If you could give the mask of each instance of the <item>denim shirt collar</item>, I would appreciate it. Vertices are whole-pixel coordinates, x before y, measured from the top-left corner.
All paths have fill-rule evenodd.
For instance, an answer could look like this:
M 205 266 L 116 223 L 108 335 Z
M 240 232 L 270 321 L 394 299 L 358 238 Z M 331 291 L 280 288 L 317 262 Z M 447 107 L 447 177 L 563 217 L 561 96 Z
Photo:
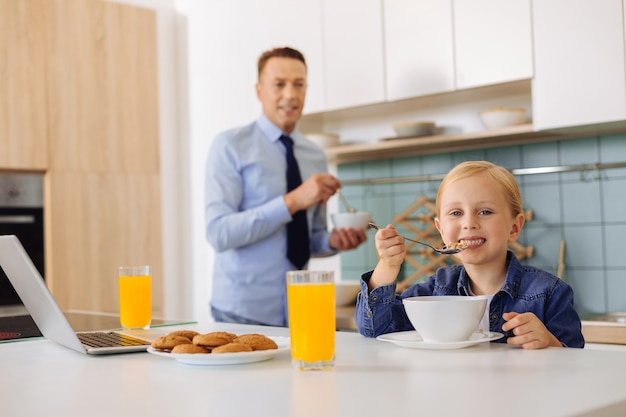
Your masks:
M 516 298 L 520 287 L 523 271 L 523 267 L 519 261 L 510 250 L 507 253 L 506 261 L 508 266 L 504 283 L 498 293 L 508 294 L 512 299 Z M 462 268 L 457 284 L 457 290 L 459 294 L 467 296 L 472 295 L 469 283 L 469 277 L 465 268 Z

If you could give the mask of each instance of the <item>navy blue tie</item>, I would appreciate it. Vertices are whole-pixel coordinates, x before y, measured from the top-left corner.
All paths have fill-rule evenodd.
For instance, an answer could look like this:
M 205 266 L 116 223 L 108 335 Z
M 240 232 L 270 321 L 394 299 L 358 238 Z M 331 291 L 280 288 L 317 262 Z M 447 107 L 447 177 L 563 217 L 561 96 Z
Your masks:
M 287 256 L 297 269 L 302 269 L 308 261 L 310 257 L 310 242 L 307 221 L 306 210 L 301 210 L 294 214 L 291 222 L 287 224 L 288 238 L 287 243 L 288 247 Z M 289 136 L 281 135 L 280 140 L 286 148 L 287 171 L 286 175 L 287 181 L 287 192 L 291 191 L 300 185 L 302 181 L 298 164 L 293 151 L 293 141 Z

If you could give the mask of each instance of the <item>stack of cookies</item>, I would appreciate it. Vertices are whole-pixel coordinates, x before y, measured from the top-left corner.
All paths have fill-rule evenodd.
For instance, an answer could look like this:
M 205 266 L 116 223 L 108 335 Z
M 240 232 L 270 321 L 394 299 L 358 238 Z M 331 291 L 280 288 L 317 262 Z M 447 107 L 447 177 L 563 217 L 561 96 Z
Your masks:
M 212 332 L 204 334 L 191 330 L 177 330 L 160 337 L 152 342 L 151 347 L 157 350 L 179 354 L 183 353 L 187 354 L 196 353 L 203 354 L 214 353 L 212 354 L 239 352 L 248 352 L 259 350 L 277 349 L 278 347 L 275 341 L 265 335 L 252 333 L 239 335 L 232 333 L 221 331 Z

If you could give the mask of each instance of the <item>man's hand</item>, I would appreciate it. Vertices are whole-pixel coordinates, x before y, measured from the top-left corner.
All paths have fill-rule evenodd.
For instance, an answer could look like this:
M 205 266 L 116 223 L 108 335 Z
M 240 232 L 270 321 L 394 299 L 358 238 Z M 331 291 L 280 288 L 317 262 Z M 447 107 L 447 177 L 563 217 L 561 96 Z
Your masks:
M 331 196 L 332 196 L 341 188 L 341 183 L 333 176 L 329 174 L 314 174 L 301 184 L 301 185 L 285 195 L 285 200 L 288 210 L 292 215 L 301 210 L 305 210 L 317 204 L 325 204 Z
M 367 240 L 365 230 L 361 229 L 334 229 L 331 233 L 329 240 L 329 246 L 333 249 L 341 251 L 353 249 L 357 247 L 362 243 Z

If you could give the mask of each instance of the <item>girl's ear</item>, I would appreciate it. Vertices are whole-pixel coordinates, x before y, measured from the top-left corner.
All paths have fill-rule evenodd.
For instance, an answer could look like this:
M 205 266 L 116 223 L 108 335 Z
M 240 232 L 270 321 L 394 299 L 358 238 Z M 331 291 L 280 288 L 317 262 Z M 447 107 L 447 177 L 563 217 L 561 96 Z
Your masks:
M 439 233 L 443 241 L 443 237 L 441 229 L 440 221 L 437 216 L 436 218 L 435 216 L 434 221 L 435 226 Z
M 525 218 L 523 213 L 521 213 L 516 216 L 512 225 L 511 228 L 509 236 L 509 242 L 515 242 L 518 238 L 525 222 Z

